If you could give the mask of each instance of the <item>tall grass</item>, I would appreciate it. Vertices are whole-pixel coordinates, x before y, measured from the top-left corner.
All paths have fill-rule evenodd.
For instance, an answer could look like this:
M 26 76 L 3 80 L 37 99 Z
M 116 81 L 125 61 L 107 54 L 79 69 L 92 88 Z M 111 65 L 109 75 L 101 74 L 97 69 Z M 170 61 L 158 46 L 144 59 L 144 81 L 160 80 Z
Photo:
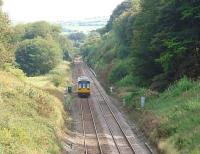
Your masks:
M 59 100 L 56 98 L 43 91 L 33 87 L 33 86 L 24 82 L 20 79 L 19 74 L 15 75 L 15 73 L 11 72 L 0 71 L 0 129 L 0 153 L 11 154 L 30 154 L 34 153 L 35 154 L 56 153 L 60 152 L 61 147 L 58 141 L 57 133 L 59 129 L 63 126 L 64 122 L 63 117 L 63 107 Z
M 199 82 L 194 82 L 186 78 L 184 78 L 179 81 L 173 85 L 167 90 L 163 93 L 162 93 L 158 99 L 153 99 L 148 102 L 148 109 L 152 110 L 160 119 L 160 125 L 157 129 L 157 134 L 159 138 L 163 138 L 168 140 L 167 144 L 171 144 L 181 153 L 188 153 L 195 154 L 200 151 L 200 113 L 200 87 Z M 166 151 L 166 149 L 163 150 Z
M 157 93 L 147 89 L 134 87 L 131 92 L 126 92 L 123 97 L 126 101 L 126 106 L 137 111 L 142 116 L 138 119 L 138 123 L 153 142 L 158 144 L 160 152 L 169 154 L 178 153 L 185 153 L 196 154 L 200 152 L 200 81 L 193 81 L 185 77 L 178 81 L 162 93 Z M 140 96 L 146 96 L 146 102 L 144 110 L 140 110 Z

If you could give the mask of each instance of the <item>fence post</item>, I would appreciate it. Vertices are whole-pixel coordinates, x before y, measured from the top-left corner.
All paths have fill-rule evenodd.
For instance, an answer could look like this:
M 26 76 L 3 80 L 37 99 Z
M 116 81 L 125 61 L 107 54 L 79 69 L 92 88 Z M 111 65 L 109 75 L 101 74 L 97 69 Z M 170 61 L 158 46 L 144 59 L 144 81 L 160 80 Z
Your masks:
M 110 89 L 110 93 L 114 92 L 113 91 L 113 87 L 111 85 Z
M 145 96 L 142 96 L 141 99 L 141 108 L 144 108 L 145 104 Z

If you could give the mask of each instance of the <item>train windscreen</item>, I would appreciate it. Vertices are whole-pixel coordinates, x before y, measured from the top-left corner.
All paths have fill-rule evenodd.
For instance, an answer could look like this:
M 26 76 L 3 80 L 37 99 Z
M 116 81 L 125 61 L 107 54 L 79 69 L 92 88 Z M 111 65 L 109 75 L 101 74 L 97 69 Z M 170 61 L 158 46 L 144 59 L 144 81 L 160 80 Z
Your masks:
M 90 83 L 87 81 L 80 81 L 78 85 L 79 88 L 90 88 Z

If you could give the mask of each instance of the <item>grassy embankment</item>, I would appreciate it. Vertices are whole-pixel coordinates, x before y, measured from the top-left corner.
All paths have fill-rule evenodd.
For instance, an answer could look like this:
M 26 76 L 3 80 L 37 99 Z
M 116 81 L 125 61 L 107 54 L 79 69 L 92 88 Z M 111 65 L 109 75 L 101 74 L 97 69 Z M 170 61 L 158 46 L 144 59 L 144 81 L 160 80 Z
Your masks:
M 151 141 L 158 145 L 158 149 L 163 153 L 173 154 L 176 153 L 187 153 L 196 154 L 200 152 L 200 82 L 194 82 L 184 78 L 175 84 L 171 86 L 164 92 L 159 94 L 148 90 L 142 89 L 139 90 L 132 88 L 124 90 L 118 91 L 118 95 L 120 93 L 121 98 L 125 97 L 127 103 L 126 105 L 131 109 L 130 116 L 137 121 L 138 125 L 144 130 L 145 134 L 149 137 Z M 140 96 L 146 95 L 147 99 L 145 109 L 141 111 L 140 104 Z M 136 112 L 132 112 L 132 107 L 136 108 Z
M 0 104 L 1 108 L 0 117 L 0 153 L 31 154 L 32 153 L 36 154 L 55 153 L 59 153 L 62 147 L 60 143 L 60 139 L 59 137 L 65 121 L 66 119 L 66 115 L 63 108 L 63 92 L 64 87 L 69 80 L 69 67 L 67 63 L 64 63 L 47 75 L 38 77 L 28 78 L 19 70 L 8 67 L 5 71 L 0 71 Z M 55 87 L 54 85 L 59 86 Z

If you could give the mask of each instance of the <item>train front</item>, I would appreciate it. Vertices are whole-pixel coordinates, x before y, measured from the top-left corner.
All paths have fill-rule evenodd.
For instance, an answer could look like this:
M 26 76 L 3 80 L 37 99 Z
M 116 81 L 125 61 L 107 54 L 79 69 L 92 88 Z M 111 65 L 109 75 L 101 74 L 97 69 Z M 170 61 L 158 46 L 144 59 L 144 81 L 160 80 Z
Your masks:
M 85 76 L 82 76 L 78 78 L 77 84 L 78 88 L 77 86 L 77 92 L 79 97 L 89 97 L 90 95 L 90 82 L 89 78 Z

